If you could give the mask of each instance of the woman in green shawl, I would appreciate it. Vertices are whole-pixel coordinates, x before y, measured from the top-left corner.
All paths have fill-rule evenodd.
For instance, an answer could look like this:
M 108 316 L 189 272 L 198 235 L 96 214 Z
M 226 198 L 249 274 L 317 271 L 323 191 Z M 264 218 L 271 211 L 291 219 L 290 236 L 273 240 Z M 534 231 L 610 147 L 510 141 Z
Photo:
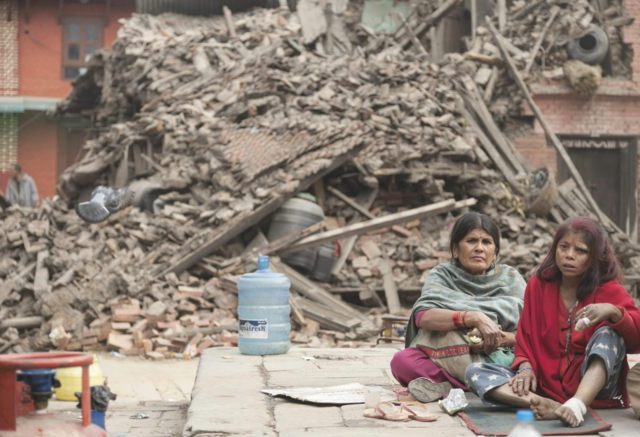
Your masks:
M 395 354 L 391 362 L 392 373 L 402 385 L 408 385 L 410 392 L 421 402 L 430 402 L 446 395 L 452 387 L 465 388 L 463 382 L 465 367 L 475 361 L 509 363 L 514 359 L 511 349 L 515 344 L 515 333 L 520 312 L 523 306 L 523 299 L 526 283 L 517 270 L 509 266 L 495 263 L 500 249 L 500 232 L 495 223 L 485 214 L 470 212 L 461 216 L 455 223 L 450 236 L 450 249 L 452 261 L 438 265 L 428 274 L 419 299 L 415 302 L 407 328 L 405 343 L 406 349 Z

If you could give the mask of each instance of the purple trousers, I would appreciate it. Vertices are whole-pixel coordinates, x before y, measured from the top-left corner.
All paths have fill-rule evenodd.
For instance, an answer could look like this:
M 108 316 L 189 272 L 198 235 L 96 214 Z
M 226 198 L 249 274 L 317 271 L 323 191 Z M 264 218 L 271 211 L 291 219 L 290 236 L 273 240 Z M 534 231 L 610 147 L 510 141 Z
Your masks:
M 419 349 L 415 348 L 407 348 L 396 353 L 393 357 L 390 364 L 392 373 L 399 383 L 405 386 L 414 379 L 421 377 L 425 377 L 436 383 L 448 381 L 455 388 L 468 389 L 465 385 L 438 366 L 423 352 Z

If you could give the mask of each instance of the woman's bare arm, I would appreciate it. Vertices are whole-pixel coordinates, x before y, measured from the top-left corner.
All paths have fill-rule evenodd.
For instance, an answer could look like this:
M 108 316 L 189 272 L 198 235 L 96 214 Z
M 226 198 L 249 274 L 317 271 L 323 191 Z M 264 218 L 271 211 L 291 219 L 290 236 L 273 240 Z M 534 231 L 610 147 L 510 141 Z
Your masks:
M 422 317 L 420 324 L 420 328 L 429 331 L 448 331 L 456 329 L 453 319 L 453 315 L 454 311 L 443 309 L 428 309 Z

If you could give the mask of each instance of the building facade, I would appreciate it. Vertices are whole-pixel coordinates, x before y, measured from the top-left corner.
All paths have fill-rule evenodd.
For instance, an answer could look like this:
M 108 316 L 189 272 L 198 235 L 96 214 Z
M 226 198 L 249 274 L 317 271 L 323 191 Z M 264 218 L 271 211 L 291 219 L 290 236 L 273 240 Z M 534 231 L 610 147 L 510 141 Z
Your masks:
M 604 77 L 598 90 L 593 96 L 582 96 L 575 93 L 565 81 L 533 84 L 531 88 L 536 102 L 553 131 L 557 134 L 602 210 L 621 228 L 637 240 L 638 221 L 638 186 L 640 174 L 640 163 L 638 151 L 638 141 L 640 130 L 640 1 L 625 0 L 624 4 L 627 14 L 635 18 L 632 24 L 623 29 L 623 42 L 631 45 L 634 55 L 631 62 L 631 78 Z M 556 179 L 561 182 L 568 177 L 568 171 L 551 143 L 547 140 L 540 124 L 534 121 L 532 131 L 515 139 L 516 146 L 532 168 L 547 167 L 556 174 Z
M 27 173 L 33 176 L 41 197 L 49 197 L 55 195 L 57 179 L 62 170 L 74 161 L 85 138 L 85 129 L 77 120 L 54 118 L 51 113 L 57 103 L 70 93 L 72 80 L 82 72 L 90 55 L 102 47 L 109 46 L 115 38 L 119 27 L 118 19 L 132 15 L 135 5 L 135 0 L 0 0 L 0 109 L 0 187 L 4 189 L 8 177 L 7 172 L 13 163 L 19 162 Z

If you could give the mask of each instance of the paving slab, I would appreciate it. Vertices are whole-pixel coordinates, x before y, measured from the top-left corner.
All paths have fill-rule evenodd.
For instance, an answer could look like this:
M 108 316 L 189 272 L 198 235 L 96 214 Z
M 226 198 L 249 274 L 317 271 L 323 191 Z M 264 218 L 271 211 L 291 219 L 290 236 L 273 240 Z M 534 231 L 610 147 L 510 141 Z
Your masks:
M 246 356 L 239 354 L 236 348 L 214 348 L 206 350 L 202 355 L 182 437 L 245 436 L 268 436 L 291 437 L 295 436 L 368 437 L 399 435 L 404 437 L 432 435 L 451 437 L 471 437 L 476 435 L 466 427 L 461 419 L 444 414 L 435 403 L 427 404 L 429 413 L 438 417 L 437 421 L 428 423 L 414 421 L 394 422 L 363 417 L 364 405 L 319 406 L 270 397 L 259 391 L 266 388 L 322 387 L 350 383 L 382 386 L 390 389 L 397 383 L 389 372 L 389 363 L 397 348 L 387 347 L 356 349 L 308 348 L 293 347 L 288 354 L 269 356 Z M 600 434 L 606 437 L 628 437 L 640 435 L 640 425 L 630 410 L 598 410 L 602 418 L 614 424 L 613 430 Z
M 187 416 L 187 421 L 182 435 L 189 436 L 203 436 L 209 434 L 275 436 L 273 414 L 267 398 L 259 392 L 264 386 L 265 373 L 262 363 L 264 359 L 260 356 L 244 356 L 239 354 L 236 348 L 212 348 L 204 351 L 200 359 L 197 375 Z
M 264 388 L 322 387 L 357 382 L 366 385 L 375 385 L 390 388 L 397 383 L 388 375 L 388 363 L 396 349 L 380 348 L 363 349 L 293 348 L 288 354 L 273 356 L 256 357 L 240 355 L 235 348 L 216 348 L 203 351 L 184 431 L 184 437 L 215 435 L 261 435 L 288 436 L 305 435 L 342 436 L 383 436 L 401 429 L 404 436 L 424 435 L 427 430 L 437 430 L 448 436 L 469 437 L 475 435 L 461 424 L 460 419 L 439 412 L 434 404 L 434 413 L 442 416 L 436 423 L 409 422 L 397 423 L 363 417 L 364 405 L 330 406 L 316 406 L 270 397 L 259 392 Z M 251 416 L 237 415 L 237 411 L 246 411 L 249 404 L 253 410 Z M 232 374 L 226 373 L 224 368 L 235 369 Z M 242 368 L 241 378 L 235 370 Z

